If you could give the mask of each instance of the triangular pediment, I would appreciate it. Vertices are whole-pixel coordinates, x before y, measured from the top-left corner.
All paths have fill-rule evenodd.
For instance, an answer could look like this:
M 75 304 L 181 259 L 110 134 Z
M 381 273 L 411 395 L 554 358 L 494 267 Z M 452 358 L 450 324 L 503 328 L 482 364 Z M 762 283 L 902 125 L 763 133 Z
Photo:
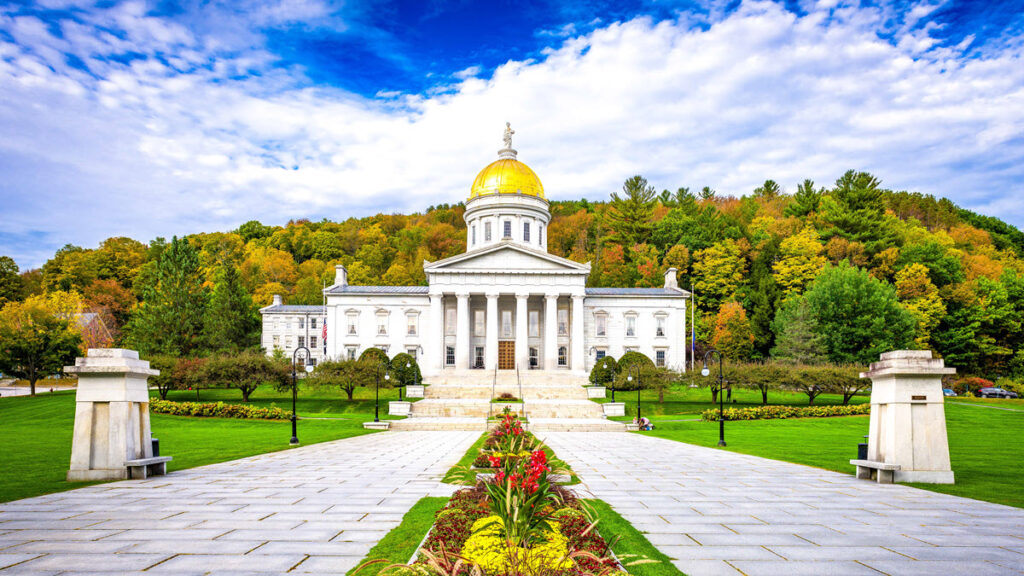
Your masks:
M 486 271 L 516 273 L 530 272 L 551 273 L 590 273 L 590 264 L 583 264 L 536 250 L 531 249 L 512 243 L 506 242 L 475 250 L 439 261 L 424 265 L 425 272 L 458 271 Z

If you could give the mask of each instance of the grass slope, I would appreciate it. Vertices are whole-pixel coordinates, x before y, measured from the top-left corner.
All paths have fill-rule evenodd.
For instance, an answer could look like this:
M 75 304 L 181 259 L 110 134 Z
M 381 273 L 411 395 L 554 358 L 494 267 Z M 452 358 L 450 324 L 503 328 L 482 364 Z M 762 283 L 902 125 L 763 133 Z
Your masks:
M 435 515 L 448 501 L 448 497 L 423 497 L 404 515 L 401 524 L 393 529 L 373 547 L 358 566 L 349 571 L 348 575 L 373 576 L 390 565 L 407 563 L 433 524 Z M 379 561 L 364 568 L 366 562 Z
M 1024 471 L 1024 463 L 1019 444 L 1012 440 L 1024 436 L 1024 413 L 951 402 L 945 408 L 952 467 L 956 478 L 955 485 L 912 484 L 919 488 L 1024 508 L 1024 493 L 1017 488 Z M 869 416 L 726 422 L 727 450 L 853 474 L 854 470 L 848 461 L 856 457 L 856 446 L 868 432 Z M 656 420 L 656 430 L 642 433 L 714 448 L 718 440 L 718 424 L 710 422 L 673 422 Z
M 0 398 L 0 437 L 5 442 L 0 454 L 0 502 L 8 501 L 81 487 L 88 484 L 67 482 L 64 478 L 69 466 L 75 409 L 75 392 L 58 392 L 32 397 Z M 291 433 L 290 422 L 209 418 L 192 418 L 151 414 L 152 435 L 160 439 L 161 454 L 175 457 L 168 465 L 169 471 L 216 463 L 273 451 L 287 449 Z M 300 420 L 298 431 L 302 445 L 361 435 L 370 432 L 362 429 L 362 421 L 372 417 L 372 413 L 346 420 Z
M 611 548 L 629 573 L 635 576 L 679 576 L 683 574 L 671 561 L 668 557 L 651 544 L 644 535 L 602 500 L 588 498 L 585 503 L 599 518 L 597 529 L 601 535 L 607 538 L 617 538 Z

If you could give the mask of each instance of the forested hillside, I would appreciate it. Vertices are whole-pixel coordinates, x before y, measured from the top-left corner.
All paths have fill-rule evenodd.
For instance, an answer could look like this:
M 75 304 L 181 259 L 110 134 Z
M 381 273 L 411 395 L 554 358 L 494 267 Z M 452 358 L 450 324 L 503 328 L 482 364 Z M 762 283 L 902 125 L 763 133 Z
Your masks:
M 969 212 L 942 198 L 885 190 L 874 176 L 850 171 L 826 188 L 805 180 L 790 195 L 770 180 L 745 197 L 724 197 L 707 188 L 695 193 L 686 188 L 658 193 L 641 177 L 630 178 L 607 202 L 552 201 L 549 252 L 593 265 L 592 286 L 659 286 L 668 267 L 680 269 L 679 284 L 696 291 L 698 341 L 719 347 L 735 359 L 777 356 L 805 361 L 864 362 L 856 351 L 889 346 L 930 347 L 962 371 L 987 376 L 1024 375 L 1024 233 L 999 219 Z M 380 215 L 339 221 L 293 221 L 282 227 L 249 222 L 232 231 L 198 234 L 168 241 L 161 237 L 146 244 L 130 238 L 111 238 L 91 249 L 65 245 L 40 269 L 20 273 L 10 258 L 0 259 L 0 303 L 42 294 L 80 300 L 80 309 L 101 312 L 119 342 L 145 350 L 184 355 L 255 345 L 259 327 L 256 309 L 281 293 L 292 304 L 320 304 L 322 286 L 333 281 L 335 263 L 347 265 L 351 284 L 425 284 L 422 264 L 465 251 L 464 206 L 431 206 L 425 213 Z

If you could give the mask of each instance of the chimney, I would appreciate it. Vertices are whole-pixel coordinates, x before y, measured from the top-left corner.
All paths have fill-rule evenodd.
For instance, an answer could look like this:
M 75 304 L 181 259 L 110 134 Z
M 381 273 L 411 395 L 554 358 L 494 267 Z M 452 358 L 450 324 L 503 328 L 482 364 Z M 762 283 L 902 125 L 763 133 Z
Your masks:
M 282 305 L 282 296 L 279 294 L 274 294 L 273 297 L 273 301 L 272 305 L 274 306 L 278 306 Z
M 335 286 L 340 286 L 344 287 L 348 286 L 347 275 L 347 270 L 344 266 L 339 264 L 335 266 L 336 271 L 334 283 Z
M 665 271 L 664 277 L 665 281 L 664 284 L 664 288 L 669 289 L 678 289 L 677 274 L 678 270 L 673 267 Z

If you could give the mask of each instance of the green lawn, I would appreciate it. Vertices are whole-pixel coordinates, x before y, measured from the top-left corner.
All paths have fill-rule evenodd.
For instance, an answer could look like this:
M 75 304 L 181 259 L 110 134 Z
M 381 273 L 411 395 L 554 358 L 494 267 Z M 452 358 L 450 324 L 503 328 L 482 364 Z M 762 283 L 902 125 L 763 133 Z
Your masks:
M 683 576 L 682 572 L 676 568 L 669 558 L 650 543 L 645 536 L 602 500 L 588 499 L 584 501 L 599 519 L 595 529 L 607 539 L 612 540 L 612 549 L 629 574 L 636 576 Z
M 374 576 L 383 569 L 395 564 L 406 564 L 413 555 L 433 524 L 435 515 L 448 501 L 448 497 L 423 497 L 404 516 L 399 526 L 393 529 L 372 548 L 360 564 L 349 571 L 348 575 Z
M 712 403 L 710 388 L 694 388 L 684 385 L 676 385 L 665 392 L 664 401 L 659 403 L 656 392 L 648 390 L 641 391 L 641 403 L 642 415 L 653 419 L 677 416 L 681 419 L 697 418 L 704 410 L 718 407 L 718 403 Z M 738 388 L 733 390 L 732 402 L 725 405 L 728 407 L 736 407 L 761 406 L 762 397 L 760 391 Z M 770 405 L 808 405 L 808 398 L 804 394 L 787 391 L 774 391 L 769 391 L 768 400 Z M 615 400 L 626 404 L 626 417 L 616 420 L 633 420 L 636 416 L 636 406 L 637 392 L 616 390 Z M 822 394 L 815 399 L 815 405 L 842 404 L 842 396 L 835 394 Z M 850 399 L 853 404 L 866 402 L 870 399 L 866 393 Z M 595 400 L 600 403 L 611 402 L 611 390 L 607 389 L 606 398 Z
M 1024 436 L 1024 413 L 973 406 L 950 402 L 945 405 L 952 467 L 956 478 L 955 485 L 913 484 L 920 488 L 1024 508 L 1024 492 L 1019 489 L 1020 479 L 1024 473 L 1024 459 L 1018 439 Z M 726 422 L 725 436 L 728 450 L 759 456 L 814 466 L 850 474 L 855 471 L 848 461 L 855 458 L 857 445 L 868 432 L 869 416 L 831 418 Z M 718 439 L 718 424 L 713 422 L 671 422 L 671 418 L 655 419 L 655 431 L 641 433 L 709 447 L 716 446 Z
M 5 445 L 0 452 L 0 502 L 13 500 L 80 487 L 87 484 L 65 482 L 64 477 L 69 466 L 75 407 L 75 392 L 58 392 L 34 397 L 0 398 L 0 435 Z M 291 435 L 291 422 L 208 418 L 193 418 L 151 414 L 152 435 L 160 440 L 161 454 L 175 457 L 168 465 L 169 471 L 215 463 L 288 448 Z M 361 422 L 372 418 L 373 404 L 371 400 L 368 413 L 347 412 L 345 420 L 300 420 L 297 433 L 303 445 L 366 434 Z M 204 400 L 215 401 L 213 395 L 204 395 Z M 229 399 L 237 402 L 237 396 Z
M 375 404 L 375 391 L 373 386 L 355 389 L 354 400 L 349 401 L 345 393 L 337 388 L 311 388 L 300 383 L 296 406 L 299 417 L 322 418 L 337 418 L 356 417 L 363 418 L 367 414 L 373 415 Z M 290 391 L 278 391 L 271 387 L 260 387 L 250 395 L 250 405 L 265 407 L 276 406 L 290 411 L 292 402 Z M 242 394 L 236 389 L 205 389 L 198 392 L 199 402 L 213 402 L 222 401 L 226 403 L 242 404 Z M 398 389 L 389 389 L 381 387 L 379 391 L 380 414 L 382 418 L 387 417 L 388 401 L 398 400 Z M 173 390 L 168 393 L 167 399 L 174 401 L 197 401 L 197 391 Z M 151 391 L 151 396 L 158 397 L 155 391 Z

